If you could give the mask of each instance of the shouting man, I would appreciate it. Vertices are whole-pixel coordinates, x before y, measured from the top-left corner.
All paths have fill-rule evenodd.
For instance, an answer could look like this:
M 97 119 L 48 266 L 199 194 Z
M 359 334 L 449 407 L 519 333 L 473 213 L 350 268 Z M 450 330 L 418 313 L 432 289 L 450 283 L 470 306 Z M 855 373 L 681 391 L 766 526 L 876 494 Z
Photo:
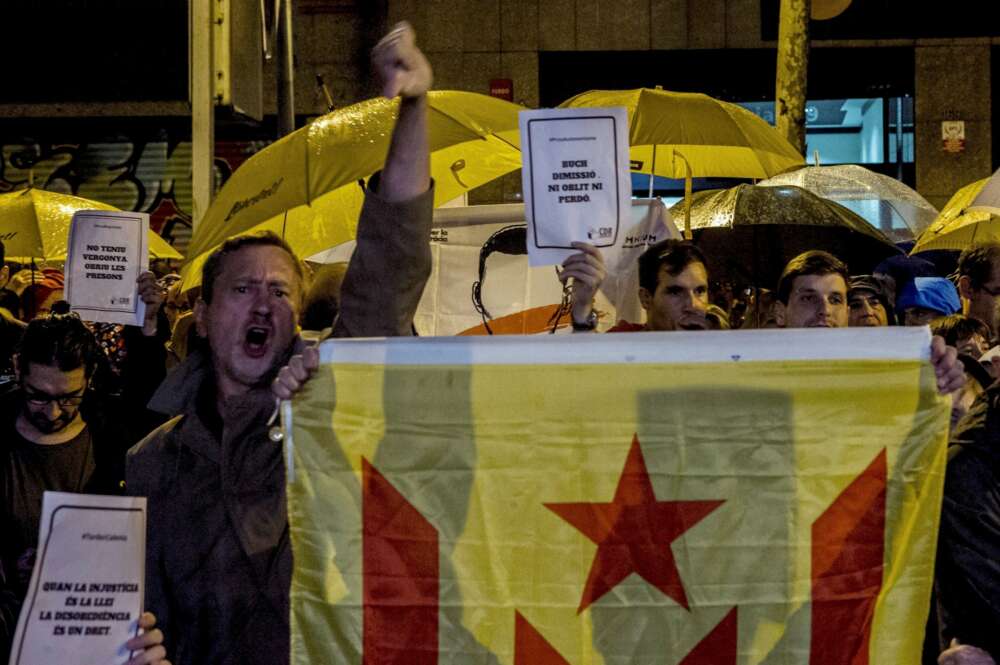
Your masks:
M 195 306 L 196 327 L 210 348 L 190 354 L 165 381 L 150 406 L 174 417 L 130 451 L 126 487 L 131 494 L 148 496 L 147 606 L 158 618 L 173 665 L 207 664 L 276 665 L 289 662 L 289 596 L 292 565 L 285 497 L 285 473 L 281 445 L 267 436 L 275 404 L 268 385 L 299 343 L 296 328 L 303 297 L 303 275 L 299 262 L 284 241 L 272 234 L 231 239 L 214 252 L 204 265 L 201 297 Z M 387 97 L 402 97 L 382 176 L 371 178 L 357 231 L 357 247 L 344 278 L 334 336 L 385 336 L 410 334 L 413 315 L 430 271 L 430 231 L 433 195 L 430 181 L 427 118 L 431 70 L 408 25 L 401 24 L 378 44 L 373 61 Z

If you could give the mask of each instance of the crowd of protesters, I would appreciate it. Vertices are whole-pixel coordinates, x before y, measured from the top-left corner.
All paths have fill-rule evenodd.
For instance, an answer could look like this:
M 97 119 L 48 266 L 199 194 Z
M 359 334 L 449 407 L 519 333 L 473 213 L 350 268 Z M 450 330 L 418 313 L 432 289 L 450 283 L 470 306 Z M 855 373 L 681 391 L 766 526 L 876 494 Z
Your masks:
M 5 660 L 33 565 L 43 491 L 124 493 L 148 497 L 147 579 L 143 633 L 127 644 L 136 654 L 128 663 L 254 663 L 280 665 L 289 659 L 289 590 L 292 566 L 285 501 L 285 471 L 280 443 L 268 435 L 277 397 L 290 398 L 317 366 L 318 352 L 304 340 L 325 337 L 412 335 L 414 314 L 430 271 L 430 232 L 433 197 L 426 126 L 431 69 L 404 24 L 380 41 L 372 58 L 386 97 L 401 97 L 399 114 L 383 171 L 370 181 L 357 231 L 357 248 L 349 264 L 311 275 L 281 238 L 267 234 L 230 239 L 205 262 L 200 290 L 183 292 L 177 275 L 142 274 L 137 288 L 147 312 L 142 327 L 81 322 L 62 298 L 62 275 L 54 269 L 10 271 L 0 256 L 0 512 L 0 660 Z M 1000 578 L 995 562 L 1000 550 L 1000 388 L 995 386 L 1000 296 L 1000 244 L 980 244 L 962 253 L 955 275 L 852 274 L 836 256 L 815 250 L 791 259 L 773 290 L 758 289 L 739 298 L 713 298 L 708 262 L 694 242 L 669 240 L 650 247 L 639 260 L 639 296 L 646 322 L 618 321 L 612 332 L 765 328 L 930 325 L 934 333 L 931 354 L 940 393 L 953 395 L 953 426 L 938 558 L 938 584 L 927 639 L 930 662 L 984 664 L 1000 658 Z M 581 242 L 559 273 L 569 293 L 574 333 L 595 332 L 598 319 L 592 303 L 607 273 L 600 250 Z

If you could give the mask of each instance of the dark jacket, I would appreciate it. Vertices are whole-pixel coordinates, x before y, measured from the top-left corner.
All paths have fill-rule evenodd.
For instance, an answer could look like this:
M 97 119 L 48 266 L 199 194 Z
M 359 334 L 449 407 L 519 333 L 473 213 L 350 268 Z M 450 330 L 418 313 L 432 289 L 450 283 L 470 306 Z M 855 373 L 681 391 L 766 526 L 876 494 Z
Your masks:
M 1000 407 L 1000 386 L 995 385 L 982 394 L 952 433 L 946 476 L 937 561 L 936 581 L 942 649 L 947 647 L 952 638 L 988 651 L 994 659 L 1000 661 Z
M 37 514 L 21 512 L 15 509 L 15 505 L 25 505 L 12 500 L 12 494 L 21 490 L 12 479 L 17 478 L 14 445 L 15 421 L 21 409 L 21 392 L 14 389 L 0 398 L 0 663 L 7 660 L 23 599 L 26 594 L 33 550 L 37 545 Z M 135 439 L 128 439 L 123 429 L 107 419 L 94 417 L 86 422 L 93 458 L 93 472 L 82 480 L 82 487 L 74 488 L 89 493 L 113 494 L 121 491 L 125 452 Z M 40 488 L 36 485 L 34 491 L 65 488 Z
M 147 578 L 146 608 L 156 614 L 164 634 L 168 657 L 174 665 L 211 664 L 280 665 L 289 661 L 289 591 L 292 567 L 285 498 L 285 471 L 281 444 L 268 438 L 268 422 L 277 406 L 268 388 L 262 387 L 224 405 L 222 413 L 217 413 L 210 356 L 197 352 L 172 371 L 149 406 L 174 417 L 130 451 L 127 470 L 127 492 L 148 497 Z M 340 314 L 332 335 L 341 337 L 407 335 L 430 269 L 429 241 L 433 195 L 432 190 L 410 202 L 390 205 L 369 191 L 358 227 L 357 247 L 343 283 Z
M 128 365 L 124 370 L 122 395 L 111 395 L 103 389 L 89 390 L 80 410 L 89 435 L 94 464 L 93 473 L 85 479 L 81 491 L 93 494 L 122 494 L 125 476 L 125 459 L 128 449 L 154 428 L 153 417 L 143 406 L 162 379 L 165 353 L 162 343 L 155 337 L 143 337 L 139 328 L 130 328 L 125 338 L 131 353 Z M 26 520 L 24 515 L 13 516 L 5 500 L 0 507 L 0 662 L 6 662 L 27 582 L 18 575 L 18 560 L 27 548 L 33 548 L 36 543 L 21 542 L 28 536 L 16 535 L 11 525 L 15 519 Z M 0 398 L 0 501 L 4 500 L 9 489 L 6 484 L 10 437 L 5 438 L 2 432 L 12 432 L 21 407 L 21 393 L 17 388 L 4 392 Z

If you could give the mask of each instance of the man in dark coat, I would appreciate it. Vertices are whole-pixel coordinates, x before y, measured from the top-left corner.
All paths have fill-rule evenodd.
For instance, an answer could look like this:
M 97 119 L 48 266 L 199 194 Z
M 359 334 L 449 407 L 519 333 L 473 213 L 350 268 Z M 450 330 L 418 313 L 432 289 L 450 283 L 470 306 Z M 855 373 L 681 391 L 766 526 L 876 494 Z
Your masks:
M 55 315 L 30 322 L 16 352 L 17 387 L 0 398 L 0 601 L 0 660 L 6 660 L 21 603 L 27 590 L 35 558 L 43 495 L 45 491 L 121 494 L 126 450 L 149 430 L 140 431 L 145 420 L 128 411 L 124 400 L 107 396 L 93 389 L 104 354 L 90 330 L 74 315 Z M 162 378 L 165 350 L 154 334 L 146 334 L 146 326 L 126 328 L 126 338 L 130 341 L 133 362 L 147 364 L 143 372 L 153 380 L 131 385 L 132 393 L 141 393 L 144 384 L 151 393 L 157 374 Z M 150 272 L 144 274 L 139 293 L 149 307 L 152 322 L 148 330 L 155 334 L 155 318 L 161 295 Z
M 285 474 L 281 444 L 267 435 L 276 405 L 268 387 L 276 372 L 301 345 L 295 333 L 303 292 L 301 266 L 286 244 L 273 234 L 230 239 L 206 261 L 195 314 L 198 333 L 207 339 L 209 351 L 192 354 L 170 374 L 151 402 L 151 407 L 174 417 L 130 451 L 127 470 L 127 492 L 148 497 L 147 578 L 146 604 L 164 631 L 168 657 L 174 665 L 209 664 L 280 665 L 289 661 L 289 596 L 292 565 L 285 498 Z M 401 96 L 400 110 L 383 172 L 369 184 L 357 232 L 357 246 L 344 279 L 334 337 L 409 335 L 414 313 L 430 270 L 430 230 L 433 196 L 429 175 L 426 93 L 431 83 L 431 68 L 414 43 L 413 31 L 404 23 L 376 46 L 374 61 L 388 97 Z
M 994 660 L 1000 660 L 1000 526 L 1000 386 L 994 384 L 977 400 L 951 436 L 938 548 L 936 583 L 942 648 L 955 640 L 970 650 L 974 647 L 989 653 Z M 954 663 L 975 662 L 956 659 Z

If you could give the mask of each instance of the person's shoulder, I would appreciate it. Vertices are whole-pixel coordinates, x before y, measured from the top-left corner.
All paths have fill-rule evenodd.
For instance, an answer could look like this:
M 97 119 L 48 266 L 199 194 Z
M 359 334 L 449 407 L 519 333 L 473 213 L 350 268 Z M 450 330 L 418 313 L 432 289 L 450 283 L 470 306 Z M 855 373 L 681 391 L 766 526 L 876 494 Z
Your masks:
M 20 407 L 20 392 L 14 382 L 7 382 L 0 386 L 0 431 L 13 427 Z M 0 437 L 0 439 L 5 438 L 9 437 Z
M 169 420 L 154 430 L 129 449 L 126 456 L 126 486 L 129 494 L 148 494 L 150 489 L 155 486 L 155 479 L 160 478 L 165 468 L 169 468 L 169 461 L 177 455 L 176 434 L 186 416 L 180 415 Z
M 184 415 L 178 415 L 162 424 L 129 449 L 128 456 L 129 461 L 137 460 L 169 454 L 174 445 L 175 436 L 185 417 Z
M 945 481 L 945 496 L 949 501 L 973 507 L 982 505 L 986 497 L 995 496 L 1000 503 L 1000 419 L 1000 392 L 992 389 L 980 396 L 969 411 L 957 425 L 950 439 Z
M 979 395 L 968 410 L 954 426 L 949 437 L 949 445 L 952 449 L 951 454 L 955 455 L 962 450 L 980 445 L 982 440 L 988 434 L 988 421 L 994 408 L 995 399 L 991 399 L 991 392 L 987 391 Z
M 996 475 L 994 462 L 989 454 L 979 448 L 973 447 L 961 446 L 950 449 L 945 475 L 945 494 L 951 498 L 958 499 L 963 496 L 980 497 L 982 492 L 991 488 L 1000 489 Z

